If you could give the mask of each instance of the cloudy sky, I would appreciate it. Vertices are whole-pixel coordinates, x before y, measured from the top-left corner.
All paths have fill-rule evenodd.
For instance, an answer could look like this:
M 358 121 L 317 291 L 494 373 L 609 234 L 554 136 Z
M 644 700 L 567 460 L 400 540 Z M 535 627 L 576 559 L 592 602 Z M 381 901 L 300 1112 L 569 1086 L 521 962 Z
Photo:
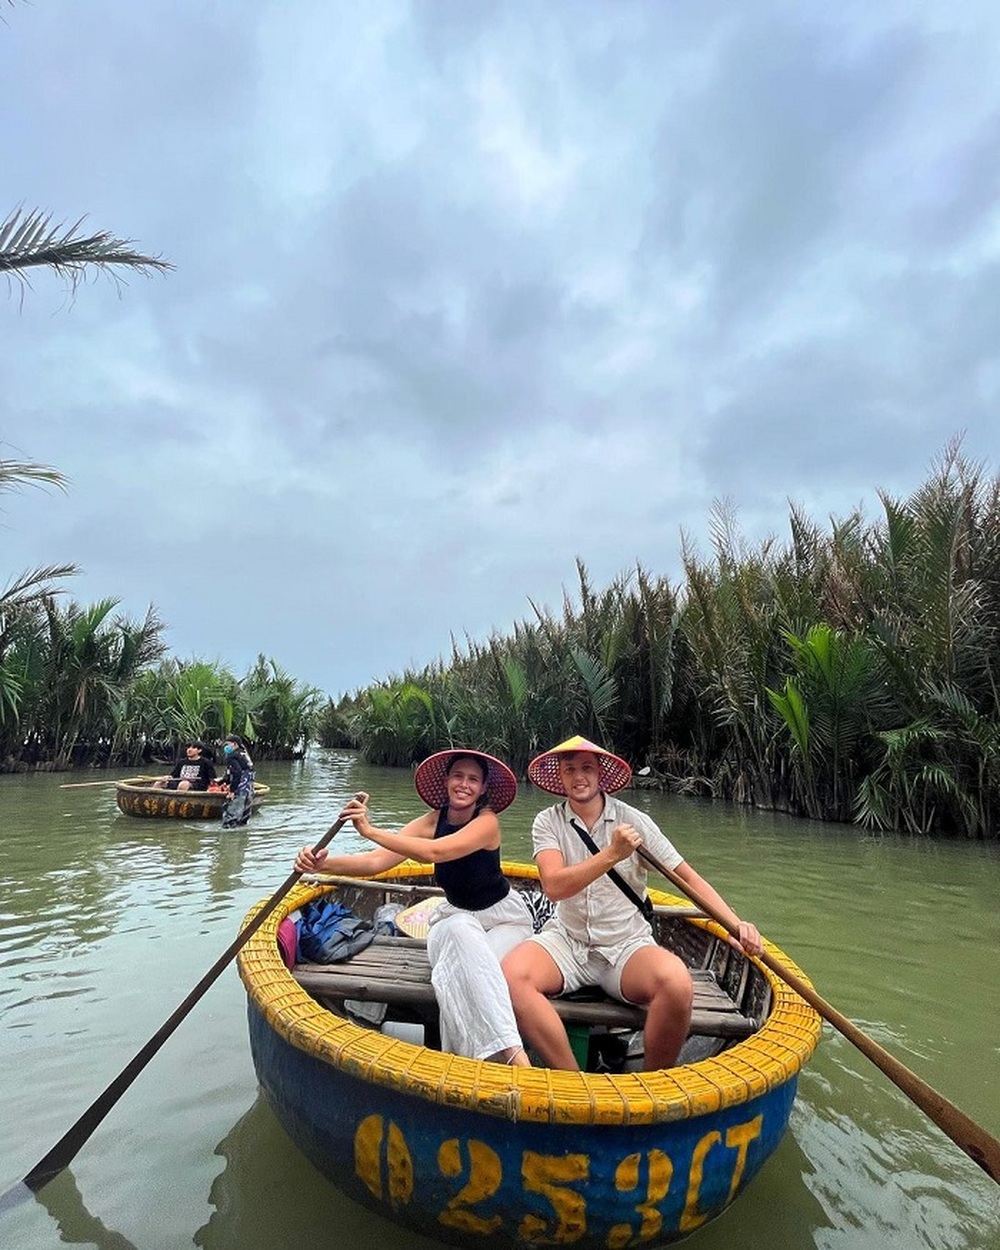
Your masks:
M 173 655 L 221 661 L 242 676 L 259 652 L 333 696 L 449 653 L 451 636 L 483 639 L 531 616 L 531 601 L 557 610 L 582 558 L 599 588 L 635 565 L 676 578 L 683 533 L 707 553 L 712 501 L 730 500 L 748 537 L 786 533 L 790 499 L 818 521 L 917 487 L 952 436 L 994 473 L 1000 372 L 1000 7 L 992 0 L 845 0 L 837 6 L 745 0 L 508 0 L 169 0 L 1 0 L 0 220 L 19 205 L 120 235 L 177 267 L 169 275 L 89 282 L 75 294 L 46 272 L 0 287 L 0 458 L 46 462 L 70 478 L 68 492 L 29 490 L 0 498 L 0 584 L 30 566 L 71 560 L 83 568 L 70 591 L 81 604 L 113 596 L 133 618 L 156 606 Z

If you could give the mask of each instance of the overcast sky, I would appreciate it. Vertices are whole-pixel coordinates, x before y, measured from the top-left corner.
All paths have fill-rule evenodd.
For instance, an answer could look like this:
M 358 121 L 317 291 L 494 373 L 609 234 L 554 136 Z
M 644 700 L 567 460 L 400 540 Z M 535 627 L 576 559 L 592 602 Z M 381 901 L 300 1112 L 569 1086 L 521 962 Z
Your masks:
M 0 458 L 43 461 L 70 478 L 68 492 L 30 490 L 0 498 L 0 584 L 35 564 L 74 561 L 84 570 L 69 589 L 81 604 L 113 596 L 133 618 L 156 606 L 172 655 L 223 662 L 241 677 L 259 652 L 333 697 L 449 653 L 451 634 L 483 640 L 531 616 L 531 601 L 558 610 L 581 557 L 598 588 L 637 564 L 677 579 L 682 532 L 706 552 L 713 500 L 730 500 L 748 537 L 786 533 L 790 499 L 821 523 L 860 504 L 877 516 L 877 490 L 909 494 L 953 435 L 994 473 L 1000 378 L 1000 6 L 995 1 L 847 0 L 837 5 L 741 1 L 261 0 L 18 0 L 0 13 L 0 220 L 19 204 L 122 236 L 177 266 L 169 275 L 87 283 L 72 300 L 58 278 L 36 271 L 30 291 L 0 285 Z

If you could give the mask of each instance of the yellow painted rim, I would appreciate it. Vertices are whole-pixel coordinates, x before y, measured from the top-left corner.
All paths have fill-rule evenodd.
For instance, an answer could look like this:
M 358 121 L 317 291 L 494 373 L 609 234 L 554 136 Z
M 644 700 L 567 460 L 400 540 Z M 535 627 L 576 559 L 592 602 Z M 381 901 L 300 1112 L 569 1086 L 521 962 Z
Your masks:
M 545 1068 L 518 1068 L 445 1054 L 358 1026 L 327 1011 L 299 987 L 281 959 L 276 939 L 280 920 L 330 887 L 298 885 L 286 896 L 239 952 L 238 967 L 250 998 L 276 1033 L 291 1045 L 362 1081 L 441 1104 L 517 1121 L 595 1125 L 639 1125 L 694 1118 L 748 1102 L 793 1079 L 817 1047 L 823 1022 L 817 1012 L 766 966 L 757 965 L 770 982 L 773 998 L 771 1014 L 758 1032 L 714 1058 L 672 1069 L 617 1075 L 559 1071 Z M 406 863 L 382 875 L 385 879 L 431 873 L 428 866 Z M 779 948 L 768 942 L 767 951 L 805 981 L 809 979 Z M 534 865 L 504 863 L 510 876 L 538 878 Z M 655 902 L 669 905 L 687 902 L 663 891 L 649 891 Z M 720 936 L 725 932 L 711 920 L 693 920 Z M 264 899 L 247 914 L 245 925 L 267 904 Z

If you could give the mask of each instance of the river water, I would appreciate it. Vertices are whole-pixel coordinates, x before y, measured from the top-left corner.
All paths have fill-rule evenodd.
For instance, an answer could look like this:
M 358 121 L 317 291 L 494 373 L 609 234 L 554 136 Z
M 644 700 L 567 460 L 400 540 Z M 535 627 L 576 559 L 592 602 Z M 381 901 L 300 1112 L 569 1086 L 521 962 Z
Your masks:
M 13 1185 L 54 1145 L 166 1020 L 232 941 L 245 911 L 286 880 L 296 848 L 321 836 L 349 794 L 368 789 L 378 823 L 394 828 L 422 810 L 406 771 L 367 768 L 351 752 L 313 750 L 304 762 L 264 765 L 257 774 L 272 792 L 246 829 L 222 832 L 219 826 L 126 817 L 116 809 L 113 785 L 60 788 L 108 774 L 0 776 L 0 1192 Z M 643 792 L 625 796 L 651 813 L 693 865 L 807 972 L 825 998 L 990 1133 L 1000 1135 L 1000 848 L 869 837 L 858 831 Z M 0 1246 L 42 1250 L 68 1243 L 108 1250 L 293 1250 L 378 1244 L 384 1250 L 429 1250 L 442 1244 L 409 1233 L 349 1202 L 300 1156 L 259 1096 L 248 1048 L 244 992 L 234 967 L 228 967 L 131 1085 L 65 1171 L 35 1196 L 0 1214 Z M 802 1075 L 788 1135 L 758 1177 L 729 1212 L 682 1243 L 691 1250 L 770 1247 L 774 1250 L 999 1250 L 1000 1188 L 854 1047 L 828 1024 L 818 1050 Z M 530 860 L 530 820 L 551 799 L 527 786 L 502 818 L 505 856 Z M 345 829 L 337 849 L 361 849 L 360 839 Z

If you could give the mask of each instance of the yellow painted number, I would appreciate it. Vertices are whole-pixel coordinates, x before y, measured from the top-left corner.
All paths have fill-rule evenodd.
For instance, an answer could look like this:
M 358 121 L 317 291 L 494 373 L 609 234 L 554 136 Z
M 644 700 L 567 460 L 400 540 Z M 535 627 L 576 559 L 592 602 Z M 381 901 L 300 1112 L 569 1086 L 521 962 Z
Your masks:
M 673 1173 L 673 1166 L 670 1159 L 664 1152 L 654 1149 L 647 1156 L 648 1170 L 645 1200 L 636 1205 L 635 1210 L 642 1217 L 638 1233 L 634 1233 L 630 1224 L 621 1224 L 613 1226 L 608 1234 L 607 1243 L 609 1250 L 623 1250 L 627 1246 L 649 1241 L 659 1235 L 662 1229 L 663 1219 L 659 1206 L 668 1193 Z M 624 1158 L 616 1168 L 614 1178 L 616 1189 L 624 1194 L 639 1188 L 641 1155 L 637 1153 Z
M 708 1215 L 698 1210 L 698 1198 L 703 1176 L 705 1159 L 712 1147 L 722 1141 L 721 1135 L 717 1130 L 704 1135 L 695 1147 L 689 1180 L 686 1204 L 679 1223 L 680 1232 L 691 1232 L 708 1219 Z M 726 1133 L 725 1146 L 737 1150 L 727 1201 L 731 1200 L 735 1194 L 743 1175 L 749 1145 L 760 1134 L 763 1116 L 757 1116 L 753 1120 L 730 1127 Z
M 547 1156 L 525 1150 L 522 1161 L 522 1176 L 525 1191 L 543 1195 L 551 1205 L 556 1217 L 554 1227 L 551 1222 L 530 1214 L 523 1217 L 518 1230 L 518 1238 L 530 1244 L 568 1245 L 580 1239 L 586 1233 L 586 1205 L 582 1194 L 566 1186 L 572 1182 L 586 1181 L 589 1173 L 589 1156 L 574 1153 L 561 1157 Z
M 387 1129 L 380 1115 L 372 1115 L 361 1121 L 356 1130 L 354 1148 L 356 1174 L 376 1199 L 382 1200 L 385 1194 L 394 1208 L 410 1201 L 413 1191 L 413 1166 L 410 1152 L 402 1133 L 396 1124 L 390 1121 Z M 385 1167 L 385 1185 L 383 1175 L 383 1160 Z
M 468 1141 L 468 1181 L 438 1216 L 440 1223 L 467 1233 L 485 1235 L 496 1231 L 502 1223 L 501 1215 L 483 1217 L 473 1213 L 469 1208 L 492 1197 L 499 1188 L 503 1176 L 499 1155 L 483 1142 L 473 1139 Z M 442 1144 L 438 1152 L 438 1165 L 442 1175 L 450 1178 L 461 1177 L 463 1170 L 461 1144 L 457 1139 L 449 1139 Z

